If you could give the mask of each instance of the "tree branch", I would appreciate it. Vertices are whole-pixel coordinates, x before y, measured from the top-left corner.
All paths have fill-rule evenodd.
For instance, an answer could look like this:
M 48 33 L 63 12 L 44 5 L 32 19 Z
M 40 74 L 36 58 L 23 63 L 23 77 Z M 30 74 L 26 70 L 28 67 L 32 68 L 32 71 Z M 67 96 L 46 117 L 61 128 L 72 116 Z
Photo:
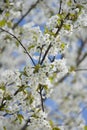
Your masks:
M 87 43 L 87 38 L 84 42 L 81 38 L 77 37 L 81 40 L 81 45 L 79 49 L 78 50 L 77 59 L 76 57 L 77 67 L 79 62 L 80 61 L 80 57 L 83 49 L 84 48 L 86 43 Z
M 42 110 L 44 113 L 44 108 L 43 101 L 42 92 L 43 88 L 44 87 L 40 86 L 40 92 L 39 92 L 41 99 L 41 104 Z
M 81 59 L 77 62 L 77 66 L 81 65 L 79 64 L 82 63 L 83 60 L 87 57 L 87 53 L 85 53 Z
M 0 27 L 0 31 L 1 29 L 2 31 L 7 33 L 12 36 L 12 37 L 18 41 L 21 46 L 25 51 L 25 52 L 31 60 L 34 66 L 36 65 L 33 59 L 27 50 L 22 43 L 15 35 L 4 29 Z
M 38 61 L 38 64 L 40 64 L 42 53 L 43 49 L 45 45 L 46 44 L 42 45 L 42 47 L 39 46 L 38 48 L 40 49 L 40 53 Z
M 75 71 L 86 71 L 87 69 L 79 69 L 78 67 L 84 60 L 87 56 L 87 54 L 86 52 L 80 60 L 80 58 L 82 51 L 87 41 L 87 39 L 84 41 L 80 40 L 82 41 L 82 46 L 79 48 L 77 53 L 78 53 L 76 60 L 76 67 Z M 71 74 L 69 73 L 65 74 L 58 82 L 57 80 L 57 84 L 63 82 L 65 79 L 66 78 Z
M 62 28 L 63 24 L 66 18 L 67 19 L 68 18 L 70 14 L 69 13 L 65 16 L 64 20 L 61 20 L 61 22 L 60 27 L 59 25 L 57 32 L 56 30 L 55 36 L 57 36 L 59 32 Z
M 58 14 L 60 14 L 61 10 L 62 0 L 60 0 L 60 4 Z
M 45 50 L 45 54 L 44 54 L 42 59 L 40 63 L 42 65 L 50 49 L 52 47 L 51 43 L 50 43 L 46 51 Z
M 19 130 L 26 130 L 27 127 L 29 122 L 30 122 L 30 118 L 26 121 L 25 125 Z
M 12 29 L 15 29 L 18 25 L 30 12 L 30 11 L 36 7 L 40 0 L 37 0 L 36 3 L 32 4 L 31 6 L 25 14 L 19 19 L 17 23 L 15 23 Z
M 74 71 L 87 71 L 87 68 L 79 68 Z
M 1 102 L 0 108 L 0 112 L 2 109 L 2 107 L 3 109 L 6 104 L 6 102 L 4 102 L 4 96 Z

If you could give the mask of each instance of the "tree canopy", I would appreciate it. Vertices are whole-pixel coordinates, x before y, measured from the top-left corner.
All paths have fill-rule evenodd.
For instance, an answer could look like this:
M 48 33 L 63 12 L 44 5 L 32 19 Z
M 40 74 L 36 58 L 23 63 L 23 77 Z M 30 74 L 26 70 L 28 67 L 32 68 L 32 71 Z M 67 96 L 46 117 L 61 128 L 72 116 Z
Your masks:
M 86 68 L 87 62 L 87 0 L 34 0 L 30 1 L 26 0 L 2 0 L 0 3 L 0 66 L 0 130 L 86 130 L 87 128 L 85 119 L 83 113 L 87 108 L 87 66 Z M 50 104 L 45 102 L 51 102 L 51 106 Z

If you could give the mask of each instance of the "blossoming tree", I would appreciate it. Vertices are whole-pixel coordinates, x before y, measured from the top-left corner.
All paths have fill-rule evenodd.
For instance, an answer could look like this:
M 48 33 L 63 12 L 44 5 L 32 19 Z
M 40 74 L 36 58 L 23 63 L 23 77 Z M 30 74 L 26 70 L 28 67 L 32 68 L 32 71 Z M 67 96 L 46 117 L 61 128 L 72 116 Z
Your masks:
M 9 129 L 18 130 L 78 130 L 87 129 L 87 127 L 82 116 L 82 112 L 86 109 L 86 95 L 87 87 L 86 80 L 87 76 L 85 71 L 87 70 L 86 68 L 87 60 L 86 62 L 87 50 L 87 38 L 86 34 L 87 30 L 87 0 L 50 0 L 31 0 L 33 1 L 23 0 L 16 1 L 10 0 L 5 0 L 0 2 L 0 65 L 0 130 L 11 130 Z M 56 109 L 52 113 L 51 109 L 47 108 L 45 102 L 48 98 L 52 99 L 56 104 Z M 41 28 L 43 24 L 44 32 Z

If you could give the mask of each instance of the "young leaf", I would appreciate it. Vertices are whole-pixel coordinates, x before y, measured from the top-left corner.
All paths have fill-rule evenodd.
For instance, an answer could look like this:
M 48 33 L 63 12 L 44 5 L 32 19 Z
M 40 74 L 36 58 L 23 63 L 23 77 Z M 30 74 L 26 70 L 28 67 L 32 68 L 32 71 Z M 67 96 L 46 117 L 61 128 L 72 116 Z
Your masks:
M 56 127 L 55 127 L 51 130 L 60 130 L 60 128 Z
M 0 21 L 0 27 L 1 27 L 5 26 L 6 22 L 6 20 L 4 19 Z
M 84 126 L 84 130 L 87 130 L 87 126 Z

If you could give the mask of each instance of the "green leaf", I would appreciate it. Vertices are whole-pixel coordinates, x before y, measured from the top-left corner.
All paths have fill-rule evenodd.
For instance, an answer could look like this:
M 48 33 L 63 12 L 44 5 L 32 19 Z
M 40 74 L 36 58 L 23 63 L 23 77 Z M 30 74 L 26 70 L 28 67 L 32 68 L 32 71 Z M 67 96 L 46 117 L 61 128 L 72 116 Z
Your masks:
M 64 11 L 62 14 L 57 14 L 60 20 L 63 20 L 65 18 L 66 14 Z
M 19 114 L 17 115 L 20 123 L 21 124 L 23 119 L 24 119 L 23 115 Z
M 85 6 L 80 5 L 82 4 L 77 4 L 77 6 L 75 7 L 79 8 L 79 12 L 81 12 L 84 7 Z
M 23 92 L 23 94 L 26 94 L 26 89 L 24 89 L 30 86 L 21 85 L 23 86 L 17 86 L 19 89 L 18 88 L 14 94 L 15 95 L 20 92 Z
M 46 90 L 48 90 L 48 85 L 42 85 L 42 87 Z
M 29 104 L 32 104 L 34 100 L 34 98 L 30 92 L 25 99 L 26 100 L 28 100 Z
M 33 74 L 34 73 L 38 73 L 40 66 L 41 68 L 40 64 L 37 64 L 34 68 Z
M 11 100 L 13 98 L 9 95 L 8 94 L 5 98 L 5 100 Z
M 28 77 L 28 75 L 26 71 L 26 67 L 23 69 L 25 70 L 21 72 L 20 79 L 23 74 L 25 76 Z
M 33 114 L 32 117 L 36 118 L 36 119 L 40 117 L 36 114 Z
M 66 45 L 65 44 L 65 43 L 61 43 L 60 47 L 63 51 Z
M 55 127 L 51 130 L 60 130 L 60 128 L 56 127 Z
M 35 45 L 32 45 L 28 47 L 28 51 L 29 51 L 35 47 Z
M 71 25 L 69 24 L 65 24 L 63 25 L 64 29 L 69 31 L 71 29 Z
M 51 120 L 49 120 L 49 123 L 52 128 L 53 128 L 53 121 Z
M 20 42 L 16 41 L 16 46 L 19 47 L 19 43 Z
M 9 8 L 10 3 L 9 0 L 5 0 L 7 8 L 8 6 Z
M 47 28 L 46 27 L 44 33 L 46 34 L 50 34 L 51 36 L 55 36 L 55 33 L 50 30 Z
M 12 22 L 10 21 L 8 21 L 7 24 L 8 27 L 12 27 Z
M 6 35 L 4 39 L 5 40 L 12 40 L 12 37 L 8 35 Z
M 67 2 L 68 7 L 69 6 L 73 5 L 72 4 L 72 1 L 70 0 Z
M 4 83 L 0 84 L 0 89 L 4 91 L 5 91 L 6 87 L 5 89 L 5 86 Z
M 0 27 L 1 27 L 5 26 L 6 22 L 6 20 L 4 19 L 0 21 Z
M 70 14 L 69 17 L 70 20 L 75 21 L 77 20 L 78 16 L 77 14 Z
M 57 21 L 59 27 L 61 23 L 61 20 L 59 19 Z
M 52 76 L 49 77 L 50 82 L 52 82 L 54 79 L 54 77 Z
M 87 126 L 84 126 L 84 130 L 87 130 Z
M 7 17 L 11 16 L 9 15 L 11 14 L 7 11 L 5 15 Z
M 9 114 L 13 113 L 9 110 L 8 111 L 8 107 L 7 110 L 5 107 L 5 112 Z
M 3 130 L 6 130 L 6 128 L 7 127 L 3 126 Z
M 71 66 L 69 70 L 69 72 L 71 72 L 75 71 L 75 67 L 73 66 Z

